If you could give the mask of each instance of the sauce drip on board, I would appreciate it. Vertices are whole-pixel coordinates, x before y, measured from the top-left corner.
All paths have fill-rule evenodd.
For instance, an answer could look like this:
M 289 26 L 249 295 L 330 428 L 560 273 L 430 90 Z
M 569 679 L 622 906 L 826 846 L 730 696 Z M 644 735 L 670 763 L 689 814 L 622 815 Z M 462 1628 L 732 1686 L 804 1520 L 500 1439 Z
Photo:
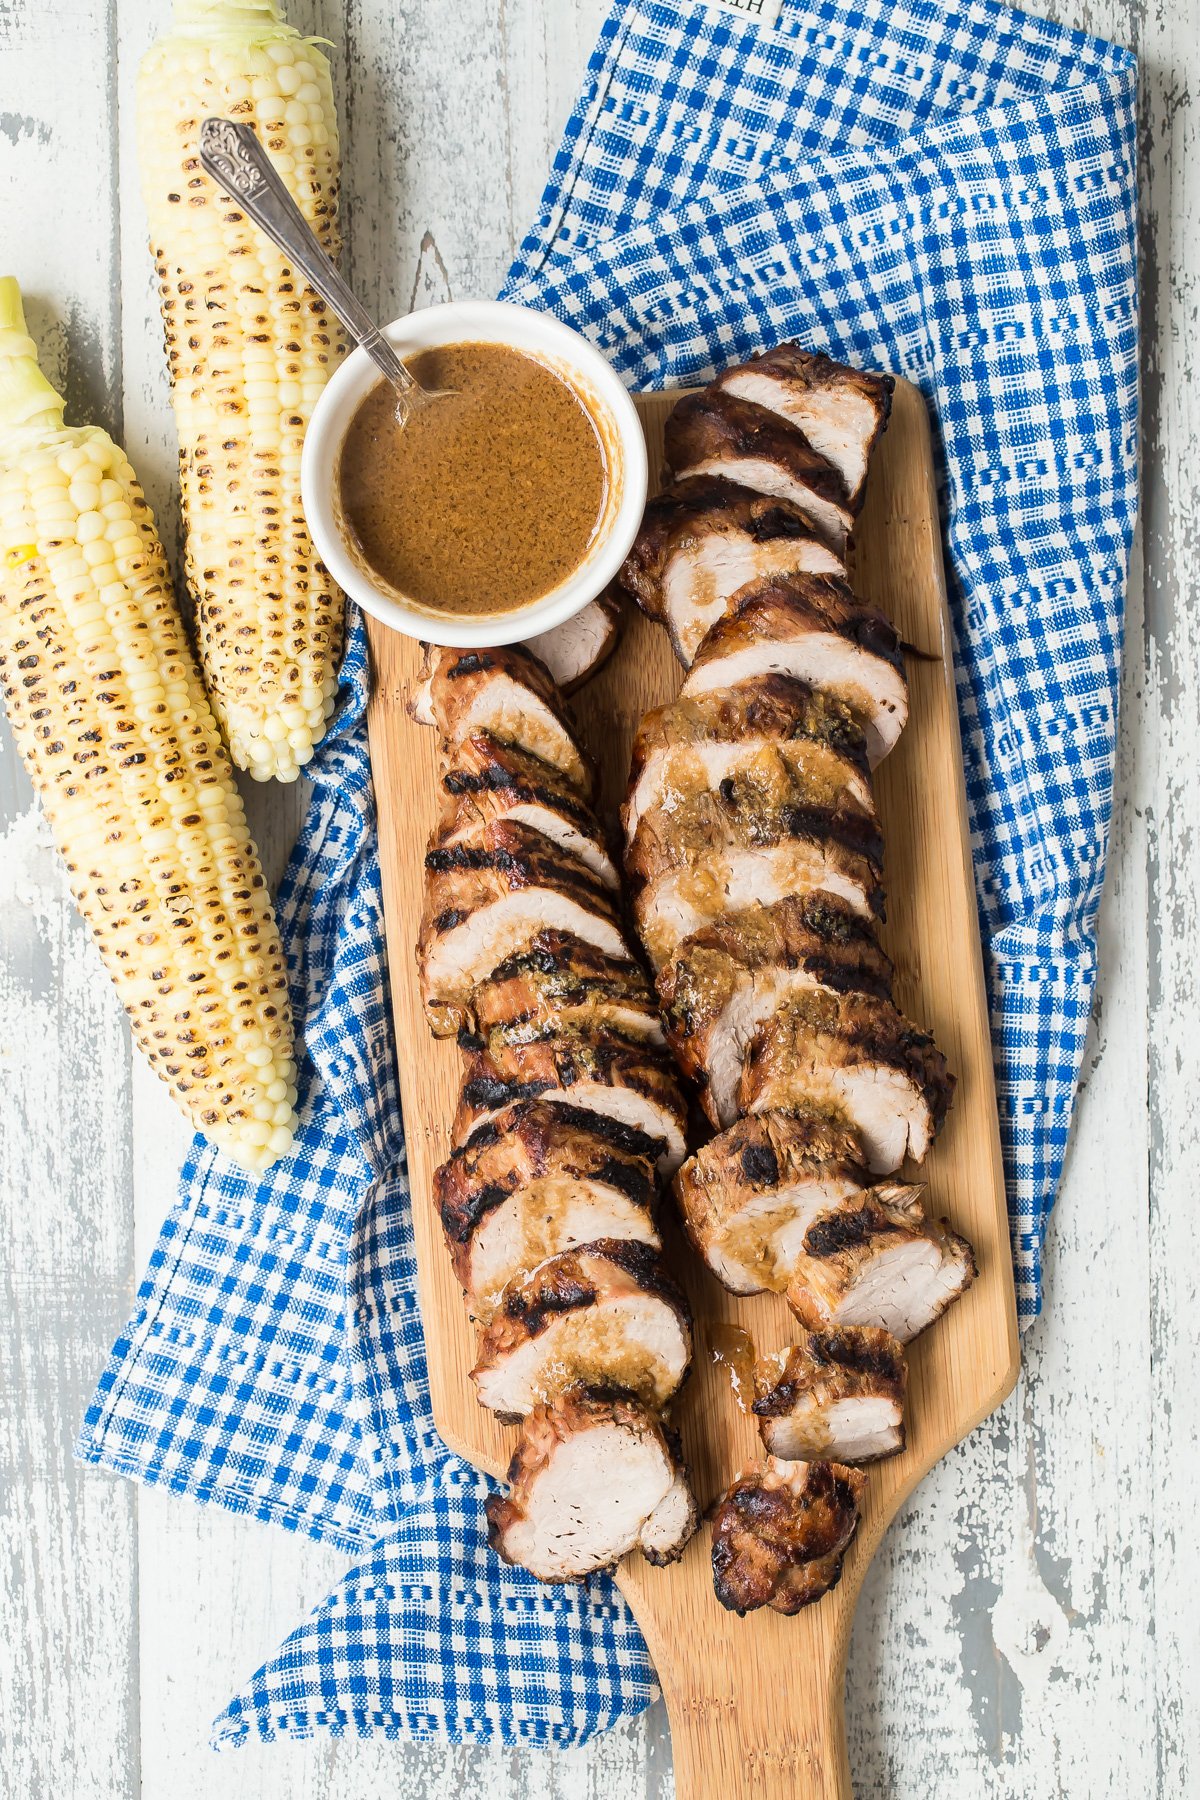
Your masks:
M 755 1396 L 754 1368 L 755 1364 L 755 1345 L 750 1333 L 739 1325 L 718 1321 L 709 1328 L 710 1354 L 713 1362 L 727 1369 L 735 1401 L 744 1414 L 750 1416 Z
M 598 431 L 575 391 L 545 364 L 499 343 L 464 343 L 429 349 L 407 361 L 422 385 L 448 394 L 399 423 L 393 389 L 383 380 L 369 392 L 351 421 L 340 452 L 337 478 L 343 517 L 361 559 L 397 593 L 432 612 L 477 615 L 510 611 L 551 591 L 583 561 L 605 508 L 607 464 Z

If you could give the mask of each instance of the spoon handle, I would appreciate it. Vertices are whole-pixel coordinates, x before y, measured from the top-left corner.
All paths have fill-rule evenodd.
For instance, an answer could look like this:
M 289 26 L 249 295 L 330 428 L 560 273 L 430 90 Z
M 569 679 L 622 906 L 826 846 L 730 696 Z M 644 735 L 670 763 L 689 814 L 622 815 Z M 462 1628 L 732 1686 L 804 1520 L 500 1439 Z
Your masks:
M 357 344 L 366 350 L 390 382 L 404 393 L 418 385 L 321 247 L 251 126 L 220 117 L 205 119 L 200 131 L 200 161 L 207 172 L 273 242 L 333 310 Z

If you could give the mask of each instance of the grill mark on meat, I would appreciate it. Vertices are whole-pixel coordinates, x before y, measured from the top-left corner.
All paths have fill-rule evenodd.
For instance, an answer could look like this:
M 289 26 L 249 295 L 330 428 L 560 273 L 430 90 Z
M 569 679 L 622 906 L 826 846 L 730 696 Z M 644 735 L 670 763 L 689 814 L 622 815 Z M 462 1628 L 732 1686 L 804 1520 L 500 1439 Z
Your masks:
M 779 464 L 816 494 L 843 511 L 850 512 L 851 497 L 841 472 L 814 448 L 802 431 L 766 408 L 731 394 L 707 389 L 683 396 L 667 420 L 663 450 L 670 468 L 681 473 L 720 455 Z
M 836 994 L 815 989 L 802 998 L 794 996 L 758 1030 L 748 1052 L 741 1087 L 742 1110 L 756 1109 L 765 1085 L 768 1090 L 779 1079 L 772 1066 L 781 1061 L 795 1068 L 795 1048 L 807 1036 L 830 1037 L 838 1047 L 838 1067 L 854 1066 L 855 1060 L 876 1062 L 899 1071 L 917 1087 L 929 1111 L 931 1139 L 940 1131 L 951 1105 L 956 1082 L 932 1036 L 908 1020 L 889 1002 L 855 994 Z
M 554 1317 L 589 1306 L 597 1300 L 599 1292 L 597 1286 L 579 1275 L 578 1252 L 569 1252 L 553 1260 L 565 1266 L 555 1271 L 553 1284 L 544 1282 L 531 1289 L 507 1290 L 501 1309 L 505 1317 L 521 1324 L 530 1336 L 536 1336 L 543 1332 Z
M 526 1096 L 495 1117 L 479 1124 L 463 1144 L 456 1146 L 434 1175 L 434 1193 L 444 1229 L 452 1242 L 466 1245 L 488 1214 L 511 1197 L 527 1181 L 558 1173 L 611 1188 L 650 1215 L 657 1201 L 658 1189 L 654 1166 L 661 1149 L 661 1140 L 600 1114 L 566 1104 L 545 1106 Z M 487 1097 L 494 1100 L 512 1091 L 507 1083 L 490 1085 Z M 511 1160 L 501 1179 L 488 1173 L 506 1153 Z
M 539 1110 L 537 1102 L 519 1102 L 509 1111 L 479 1124 L 464 1143 L 451 1151 L 449 1163 L 464 1162 L 499 1143 L 508 1132 L 528 1131 L 548 1126 L 557 1131 L 573 1130 L 603 1147 L 604 1154 L 592 1172 L 595 1178 L 622 1189 L 631 1198 L 649 1206 L 658 1191 L 651 1168 L 661 1146 L 661 1139 L 606 1115 L 565 1103 L 556 1104 L 553 1109 Z M 634 1170 L 639 1160 L 645 1162 L 646 1168 L 619 1180 L 615 1178 L 618 1167 L 617 1153 L 631 1160 Z M 546 1166 L 544 1143 L 539 1149 L 537 1165 Z
M 488 651 L 469 651 L 455 661 L 446 671 L 447 678 L 453 680 L 488 671 L 497 666 L 496 658 Z
M 563 812 L 584 830 L 589 831 L 594 828 L 594 818 L 590 810 L 581 802 L 564 795 L 554 795 L 500 765 L 476 772 L 449 770 L 443 778 L 443 785 L 448 793 L 455 797 L 474 794 L 513 791 Z
M 729 390 L 779 413 L 808 435 L 817 450 L 837 464 L 850 490 L 855 511 L 861 506 L 871 455 L 890 417 L 895 378 L 887 374 L 858 370 L 836 362 L 823 353 L 810 353 L 791 341 L 753 356 L 743 363 L 722 371 L 713 385 L 720 390 Z
M 741 1154 L 741 1168 L 745 1179 L 754 1187 L 767 1187 L 777 1185 L 780 1178 L 780 1168 L 778 1158 L 772 1146 L 767 1143 L 747 1144 Z
M 601 1165 L 597 1172 L 597 1178 L 621 1192 L 636 1203 L 649 1206 L 653 1200 L 656 1184 L 647 1178 L 633 1165 L 615 1160 L 609 1160 Z M 602 1122 L 631 1138 L 635 1138 L 646 1147 L 635 1153 L 656 1158 L 661 1140 L 653 1139 L 618 1121 L 606 1119 Z M 565 1106 L 561 1109 L 580 1118 L 599 1119 L 603 1116 L 586 1112 L 582 1109 Z
M 624 1272 L 646 1293 L 661 1296 L 684 1318 L 691 1316 L 683 1292 L 669 1276 L 660 1251 L 650 1244 L 630 1239 L 599 1239 L 559 1254 L 533 1273 L 526 1285 L 507 1291 L 500 1311 L 508 1318 L 521 1324 L 529 1336 L 539 1336 L 558 1315 L 592 1306 L 599 1294 L 598 1285 L 582 1273 L 582 1265 L 590 1257 L 600 1256 Z
M 836 1329 L 810 1332 L 797 1351 L 784 1353 L 784 1374 L 754 1400 L 751 1410 L 755 1416 L 765 1418 L 785 1416 L 793 1411 L 799 1398 L 808 1391 L 809 1384 L 803 1377 L 788 1373 L 796 1356 L 806 1357 L 814 1365 L 868 1378 L 886 1387 L 899 1386 L 902 1394 L 906 1371 L 902 1348 L 890 1333 L 861 1328 Z
M 465 1244 L 470 1240 L 482 1219 L 511 1196 L 517 1185 L 515 1177 L 512 1182 L 505 1184 L 490 1182 L 477 1187 L 472 1193 L 470 1206 L 444 1200 L 439 1204 L 439 1215 L 445 1232 L 454 1242 Z
M 483 733 L 549 764 L 587 800 L 594 792 L 595 770 L 578 740 L 559 693 L 542 661 L 517 644 L 463 654 L 426 644 L 421 677 L 408 705 L 413 717 L 438 729 L 444 739 L 443 753 L 453 758 L 454 745 Z
M 766 1466 L 744 1470 L 717 1505 L 712 1524 L 712 1563 L 715 1594 L 723 1606 L 740 1614 L 765 1606 L 790 1615 L 821 1598 L 840 1578 L 844 1554 L 857 1528 L 859 1499 L 866 1479 L 859 1472 L 835 1463 L 817 1462 L 796 1465 L 769 1458 Z
M 846 583 L 828 575 L 799 573 L 764 576 L 739 592 L 736 606 L 711 629 L 684 684 L 685 695 L 696 672 L 725 651 L 728 640 L 741 634 L 756 617 L 784 612 L 816 629 L 833 632 L 888 663 L 899 675 L 904 673 L 904 653 L 897 633 L 885 615 L 858 599 Z
M 845 1369 L 884 1380 L 895 1379 L 903 1369 L 904 1359 L 898 1343 L 886 1341 L 883 1335 L 861 1330 L 836 1330 L 810 1333 L 807 1346 L 808 1352 L 817 1363 Z
M 529 1082 L 523 1083 L 505 1081 L 490 1077 L 477 1077 L 467 1081 L 462 1088 L 462 1098 L 471 1109 L 488 1111 L 521 1101 L 534 1099 L 554 1086 L 552 1081 Z
M 525 884 L 560 885 L 565 888 L 592 887 L 603 905 L 612 906 L 605 890 L 581 864 L 560 858 L 550 840 L 537 833 L 530 833 L 539 842 L 522 848 L 499 843 L 489 847 L 461 843 L 429 851 L 425 858 L 425 866 L 432 873 L 495 871 L 518 877 Z M 489 831 L 525 831 L 523 827 L 502 820 L 488 827 Z
M 661 1139 L 626 1123 L 593 1111 L 563 1103 L 557 1108 L 563 1117 L 582 1130 L 586 1130 L 629 1155 L 649 1157 L 652 1161 L 660 1151 Z

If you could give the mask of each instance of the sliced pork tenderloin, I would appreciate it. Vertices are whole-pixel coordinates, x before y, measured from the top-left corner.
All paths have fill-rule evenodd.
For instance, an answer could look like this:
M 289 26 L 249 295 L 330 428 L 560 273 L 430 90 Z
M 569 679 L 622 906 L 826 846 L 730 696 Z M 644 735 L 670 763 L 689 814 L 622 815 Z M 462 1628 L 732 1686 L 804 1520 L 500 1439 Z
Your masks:
M 860 1471 L 830 1461 L 792 1462 L 769 1456 L 765 1464 L 744 1470 L 718 1503 L 712 1518 L 712 1564 L 715 1595 L 723 1606 L 740 1614 L 766 1606 L 790 1616 L 823 1597 L 840 1579 L 844 1556 L 858 1526 L 860 1500 L 866 1479 Z
M 687 1110 L 672 1057 L 648 1043 L 633 1043 L 613 1033 L 600 1030 L 574 1033 L 554 1032 L 535 1040 L 515 1044 L 493 1030 L 483 1048 L 468 1055 L 453 1135 L 455 1143 L 464 1142 L 479 1125 L 510 1105 L 533 1098 L 597 1112 L 660 1140 L 658 1164 L 664 1179 L 673 1173 L 685 1157 Z
M 921 1187 L 886 1183 L 861 1196 L 847 1200 L 814 1220 L 805 1231 L 787 1290 L 787 1301 L 801 1322 L 813 1330 L 869 1325 L 889 1332 L 905 1344 L 941 1315 L 972 1283 L 978 1271 L 972 1246 L 945 1222 L 927 1219 L 920 1201 Z
M 620 638 L 621 610 L 619 601 L 611 595 L 602 595 L 561 625 L 527 640 L 524 646 L 545 665 L 557 687 L 564 693 L 571 694 L 594 676 L 613 653 Z
M 731 1124 L 738 1114 L 738 1090 L 748 1052 L 762 1023 L 789 998 L 817 986 L 891 1000 L 892 969 L 871 924 L 842 899 L 816 891 L 726 915 L 684 941 L 658 974 L 658 992 L 671 1047 L 684 1072 L 697 1083 L 704 1112 L 718 1128 Z
M 715 389 L 769 409 L 800 430 L 816 450 L 837 468 L 846 486 L 851 510 L 856 514 L 861 506 L 871 454 L 886 426 L 895 385 L 893 376 L 860 371 L 835 361 L 823 353 L 809 353 L 794 343 L 784 343 L 723 372 L 712 385 Z
M 643 969 L 638 963 L 609 957 L 570 933 L 545 931 L 499 965 L 471 994 L 468 1020 L 459 1035 L 466 1049 L 481 1048 L 496 1029 L 512 1040 L 543 1037 L 551 1030 L 568 1033 L 601 1028 L 626 1038 L 661 1047 L 665 1041 L 659 1010 Z
M 524 824 L 503 817 L 467 832 L 454 844 L 432 848 L 426 855 L 427 884 L 417 952 L 423 1000 L 432 1030 L 442 1036 L 459 1027 L 467 1015 L 475 988 L 491 971 L 548 929 L 571 934 L 616 961 L 631 960 L 613 892 L 584 863 Z
M 651 1414 L 635 1402 L 575 1390 L 535 1409 L 527 1418 L 508 1472 L 509 1496 L 492 1495 L 486 1506 L 491 1547 L 502 1557 L 547 1582 L 577 1579 L 612 1565 L 637 1548 L 658 1564 L 676 1559 L 697 1527 L 698 1517 L 675 1440 Z
M 842 558 L 855 516 L 842 472 L 815 448 L 802 431 L 775 412 L 714 386 L 683 397 L 667 420 L 664 441 L 665 460 L 677 480 L 693 476 L 718 476 L 763 494 L 792 502 L 809 515 L 820 537 Z
M 747 583 L 763 576 L 801 571 L 845 576 L 844 560 L 821 539 L 809 515 L 790 501 L 765 495 L 716 476 L 696 476 L 673 484 L 648 502 L 640 532 L 617 580 L 648 615 L 667 627 L 680 662 L 689 666 L 707 630 L 724 614 L 737 592 Z
M 907 1366 L 901 1344 L 890 1332 L 876 1328 L 847 1326 L 807 1333 L 801 1342 L 757 1362 L 755 1373 L 756 1397 L 752 1408 L 767 1452 L 783 1459 L 813 1461 L 828 1458 L 840 1463 L 857 1465 L 893 1455 L 903 1449 Z
M 720 791 L 725 783 L 748 787 L 765 795 L 808 779 L 826 789 L 836 783 L 866 812 L 875 813 L 864 732 L 847 704 L 787 677 L 768 675 L 729 690 L 714 690 L 695 699 L 683 697 L 645 715 L 634 742 L 628 793 L 622 816 L 626 837 L 632 839 L 642 815 L 674 792 L 690 792 L 701 786 Z
M 737 1097 L 738 1112 L 811 1109 L 845 1116 L 861 1137 L 865 1164 L 874 1175 L 892 1172 L 908 1156 L 921 1162 L 943 1123 L 953 1095 L 954 1079 L 931 1037 L 905 1018 L 891 1003 L 873 996 L 815 988 L 793 993 L 759 1026 L 747 1053 Z
M 408 711 L 416 721 L 434 726 L 452 754 L 454 746 L 480 732 L 523 749 L 559 769 L 588 803 L 594 797 L 596 777 L 594 765 L 579 741 L 547 667 L 519 644 L 469 651 L 427 645 L 420 675 Z
M 552 1256 L 594 1240 L 628 1240 L 658 1248 L 656 1166 L 662 1142 L 601 1115 L 568 1105 L 534 1102 L 513 1105 L 479 1127 L 434 1174 L 434 1195 L 456 1273 L 477 1318 L 489 1318 L 506 1287 Z
M 662 1409 L 680 1387 L 688 1368 L 692 1350 L 690 1315 L 683 1295 L 668 1275 L 659 1254 L 643 1242 L 603 1239 L 557 1254 L 510 1283 L 482 1337 L 473 1376 L 481 1403 L 510 1423 L 575 1386 L 629 1394 L 648 1407 Z
M 644 811 L 625 859 L 637 929 L 655 970 L 677 953 L 682 942 L 726 914 L 740 912 L 758 903 L 768 905 L 798 893 L 825 892 L 840 899 L 865 918 L 882 914 L 882 843 L 873 818 L 849 803 L 832 807 L 803 804 L 755 807 L 744 803 L 726 804 L 720 795 L 705 790 L 675 804 Z
M 700 1514 L 690 1483 L 687 1469 L 681 1462 L 677 1467 L 671 1488 L 642 1528 L 638 1547 L 647 1561 L 658 1568 L 678 1560 L 699 1526 Z M 664 1432 L 668 1445 L 677 1456 L 681 1446 L 673 1432 Z
M 690 1240 L 713 1273 L 732 1293 L 745 1294 L 785 1290 L 810 1224 L 832 1208 L 860 1197 L 869 1178 L 862 1165 L 861 1146 L 855 1133 L 845 1123 L 813 1116 L 766 1113 L 740 1120 L 706 1144 L 683 1164 L 675 1177 L 674 1192 Z
M 754 581 L 738 594 L 735 606 L 713 626 L 701 645 L 681 689 L 683 697 L 694 698 L 774 674 L 795 678 L 845 703 L 864 727 L 870 764 L 876 766 L 896 743 L 907 719 L 908 699 L 902 652 L 895 630 L 882 613 L 861 603 L 845 584 L 827 576 L 789 575 Z
M 577 788 L 560 770 L 516 746 L 480 732 L 450 748 L 440 778 L 446 801 L 445 812 L 432 840 L 432 847 L 442 848 L 471 839 L 479 827 L 501 818 L 529 827 L 582 862 L 607 888 L 619 889 L 619 878 L 595 815 L 580 798 Z

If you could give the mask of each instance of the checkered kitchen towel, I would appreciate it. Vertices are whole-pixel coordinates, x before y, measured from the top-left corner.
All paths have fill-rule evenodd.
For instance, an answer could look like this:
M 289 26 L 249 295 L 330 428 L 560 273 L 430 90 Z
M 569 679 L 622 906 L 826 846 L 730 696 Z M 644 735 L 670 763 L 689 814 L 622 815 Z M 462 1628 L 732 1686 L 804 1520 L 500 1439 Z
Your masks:
M 1136 504 L 1135 62 L 1126 51 L 979 0 L 949 12 L 917 0 L 631 0 L 612 9 L 507 293 L 579 325 L 636 387 L 685 382 L 791 335 L 855 362 L 902 372 L 924 389 L 937 422 L 975 863 L 989 971 L 1021 1313 L 1037 1312 L 1043 1228 L 1061 1167 L 1094 980 L 1093 936 L 1110 812 L 1123 592 Z M 359 628 L 352 630 L 337 725 L 312 768 L 316 791 L 280 900 L 304 1042 L 302 1133 L 293 1159 L 255 1183 L 197 1142 L 137 1301 L 87 1415 L 80 1454 L 100 1464 L 337 1543 L 358 1559 L 351 1573 L 217 1720 L 216 1742 L 325 1731 L 569 1743 L 644 1705 L 654 1690 L 645 1649 L 610 1580 L 550 1591 L 503 1567 L 482 1548 L 482 1479 L 445 1452 L 432 1428 L 414 1289 L 413 1252 L 383 965 L 378 871 L 364 729 L 365 653 Z

